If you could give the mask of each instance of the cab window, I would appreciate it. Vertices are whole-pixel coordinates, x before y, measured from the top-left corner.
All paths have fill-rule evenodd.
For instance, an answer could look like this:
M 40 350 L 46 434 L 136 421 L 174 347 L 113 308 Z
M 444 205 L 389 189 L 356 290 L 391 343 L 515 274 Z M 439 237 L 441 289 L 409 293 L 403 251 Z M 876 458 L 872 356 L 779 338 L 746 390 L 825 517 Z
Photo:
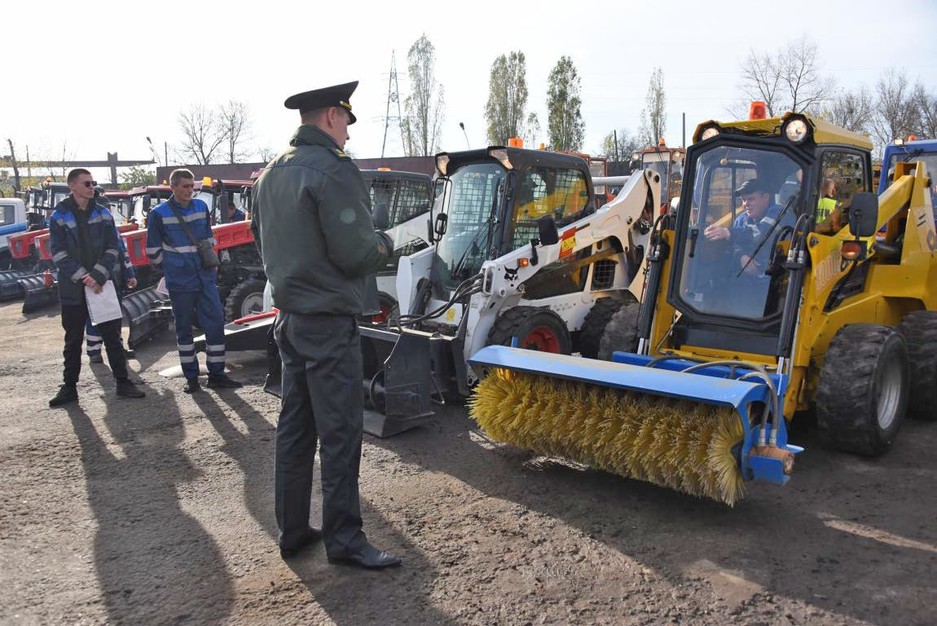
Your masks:
M 9 204 L 0 205 L 0 226 L 4 226 L 9 225 L 14 223 L 15 219 L 15 207 Z
M 512 250 L 524 245 L 538 234 L 537 220 L 546 215 L 551 214 L 559 227 L 577 219 L 588 203 L 588 188 L 584 173 L 576 169 L 560 170 L 532 167 L 520 173 L 520 181 L 514 215 L 514 234 L 512 238 Z
M 852 199 L 856 192 L 870 190 L 870 174 L 867 170 L 864 157 L 858 154 L 839 151 L 826 151 L 821 158 L 821 168 L 813 195 L 812 203 L 816 210 L 815 222 L 817 231 L 823 233 L 835 232 L 845 225 Z

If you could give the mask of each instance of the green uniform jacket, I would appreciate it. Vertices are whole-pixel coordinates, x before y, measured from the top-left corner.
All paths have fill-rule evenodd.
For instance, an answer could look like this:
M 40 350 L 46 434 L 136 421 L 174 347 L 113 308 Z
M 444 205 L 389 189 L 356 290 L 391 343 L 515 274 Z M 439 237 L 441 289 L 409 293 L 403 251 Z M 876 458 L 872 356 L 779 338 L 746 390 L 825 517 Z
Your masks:
M 290 142 L 291 147 L 268 164 L 253 186 L 252 229 L 263 260 L 266 275 L 272 286 L 275 306 L 286 312 L 300 314 L 339 314 L 358 315 L 363 314 L 367 292 L 376 293 L 374 272 L 386 264 L 394 248 L 390 238 L 374 229 L 370 212 L 370 195 L 358 168 L 330 137 L 314 126 L 302 125 Z

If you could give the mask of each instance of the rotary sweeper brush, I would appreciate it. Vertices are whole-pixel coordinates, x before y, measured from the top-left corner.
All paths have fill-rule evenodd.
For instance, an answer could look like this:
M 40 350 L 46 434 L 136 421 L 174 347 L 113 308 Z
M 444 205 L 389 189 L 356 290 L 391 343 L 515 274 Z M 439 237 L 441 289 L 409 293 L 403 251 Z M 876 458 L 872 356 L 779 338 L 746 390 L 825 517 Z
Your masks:
M 879 198 L 872 191 L 871 143 L 863 136 L 794 113 L 780 118 L 701 124 L 687 153 L 685 178 L 678 209 L 658 219 L 653 229 L 642 303 L 629 303 L 612 316 L 601 340 L 597 359 L 543 353 L 502 346 L 486 346 L 468 360 L 481 380 L 470 402 L 471 415 L 492 438 L 544 454 L 567 458 L 613 473 L 734 505 L 744 494 L 748 480 L 785 484 L 800 448 L 788 442 L 787 424 L 797 412 L 814 412 L 820 441 L 825 445 L 872 457 L 888 450 L 905 415 L 937 421 L 937 237 L 924 164 L 899 164 L 893 185 Z

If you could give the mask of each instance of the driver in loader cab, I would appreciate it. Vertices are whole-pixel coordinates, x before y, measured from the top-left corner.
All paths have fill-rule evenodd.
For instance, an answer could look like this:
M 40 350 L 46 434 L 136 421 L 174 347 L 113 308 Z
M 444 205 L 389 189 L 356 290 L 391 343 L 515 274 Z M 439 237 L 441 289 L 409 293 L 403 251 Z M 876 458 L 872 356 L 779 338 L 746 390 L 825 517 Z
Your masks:
M 731 243 L 739 254 L 739 268 L 754 276 L 763 275 L 770 253 L 769 246 L 763 246 L 754 260 L 750 257 L 769 233 L 778 232 L 775 226 L 782 209 L 773 202 L 773 195 L 767 184 L 762 179 L 753 178 L 744 182 L 736 191 L 736 195 L 740 197 L 744 211 L 735 220 L 731 228 L 722 227 L 714 224 L 707 227 L 704 233 L 706 239 L 712 241 L 725 240 Z

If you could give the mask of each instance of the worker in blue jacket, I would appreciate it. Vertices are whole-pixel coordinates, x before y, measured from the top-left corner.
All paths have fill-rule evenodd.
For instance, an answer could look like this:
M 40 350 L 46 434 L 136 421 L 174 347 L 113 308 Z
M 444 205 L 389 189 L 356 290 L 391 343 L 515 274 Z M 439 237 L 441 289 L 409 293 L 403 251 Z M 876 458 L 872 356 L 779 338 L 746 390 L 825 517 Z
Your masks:
M 237 388 L 242 385 L 225 374 L 224 317 L 216 284 L 217 268 L 204 268 L 197 246 L 200 241 L 211 240 L 214 244 L 207 205 L 203 201 L 193 198 L 194 176 L 188 169 L 175 169 L 170 176 L 171 198 L 153 209 L 148 215 L 146 252 L 152 264 L 163 272 L 172 305 L 179 357 L 186 382 L 183 389 L 187 394 L 201 390 L 198 378 L 199 367 L 196 355 L 192 328 L 196 323 L 205 333 L 208 376 L 207 386 L 211 388 Z
M 88 314 L 86 288 L 99 294 L 113 275 L 118 259 L 117 231 L 110 212 L 93 202 L 95 184 L 89 171 L 79 167 L 70 172 L 67 178 L 70 195 L 56 206 L 50 220 L 50 247 L 53 262 L 57 268 L 62 325 L 65 331 L 64 364 L 63 384 L 48 404 L 54 408 L 78 400 L 77 385 L 81 367 L 81 348 Z M 97 324 L 105 344 L 111 369 L 116 380 L 116 392 L 119 397 L 139 398 L 146 395 L 130 381 L 120 338 L 121 318 Z

